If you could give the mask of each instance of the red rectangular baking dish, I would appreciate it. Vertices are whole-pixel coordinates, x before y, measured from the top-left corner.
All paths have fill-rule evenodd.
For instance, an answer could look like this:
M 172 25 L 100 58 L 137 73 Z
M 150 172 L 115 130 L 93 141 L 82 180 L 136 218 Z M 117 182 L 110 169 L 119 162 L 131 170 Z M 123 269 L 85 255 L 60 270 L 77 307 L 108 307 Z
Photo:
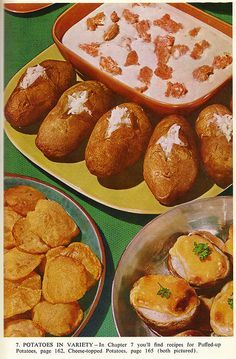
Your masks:
M 57 19 L 52 30 L 54 40 L 58 48 L 64 57 L 81 73 L 92 79 L 100 81 L 108 86 L 115 92 L 125 97 L 130 100 L 150 109 L 160 114 L 169 114 L 173 113 L 186 114 L 191 112 L 206 102 L 228 82 L 231 78 L 227 78 L 221 85 L 214 88 L 206 95 L 191 102 L 180 104 L 182 103 L 176 104 L 164 103 L 144 95 L 133 88 L 121 82 L 109 74 L 102 71 L 85 60 L 62 44 L 62 39 L 67 30 L 97 8 L 103 4 L 87 3 L 79 3 L 72 6 Z M 204 12 L 189 4 L 183 3 L 171 3 L 173 4 L 168 4 L 188 14 L 220 31 L 226 35 L 232 38 L 232 26 Z

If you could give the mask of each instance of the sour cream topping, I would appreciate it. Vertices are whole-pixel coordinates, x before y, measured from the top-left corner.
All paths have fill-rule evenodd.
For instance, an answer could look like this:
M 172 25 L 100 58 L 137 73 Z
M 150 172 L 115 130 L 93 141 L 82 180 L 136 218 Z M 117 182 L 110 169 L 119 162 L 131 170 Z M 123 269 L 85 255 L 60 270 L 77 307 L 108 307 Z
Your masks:
M 88 98 L 88 92 L 86 91 L 78 91 L 80 92 L 75 92 L 71 95 L 68 95 L 68 105 L 69 111 L 68 109 L 68 114 L 73 114 L 77 115 L 80 114 L 85 111 L 86 112 L 88 112 L 91 116 L 91 111 L 89 110 L 85 104 L 87 102 Z
M 28 68 L 25 75 L 20 84 L 20 86 L 22 89 L 26 89 L 27 88 L 35 82 L 40 76 L 45 77 L 46 77 L 46 73 L 45 68 L 40 65 L 36 65 L 36 66 Z
M 180 140 L 179 135 L 179 131 L 181 127 L 179 125 L 175 124 L 173 124 L 169 129 L 166 135 L 165 136 L 161 136 L 157 142 L 155 143 L 160 145 L 165 154 L 166 158 L 169 158 L 170 154 L 171 154 L 172 148 L 174 144 L 182 146 L 187 146 Z
M 123 125 L 127 127 L 132 127 L 132 124 L 130 119 L 128 115 L 127 109 L 123 107 L 119 107 L 117 106 L 112 110 L 110 118 L 108 120 L 108 126 L 106 134 L 106 138 L 109 138 L 113 132 L 117 130 L 121 125 Z
M 218 114 L 214 114 L 213 120 L 217 125 L 217 126 L 221 132 L 226 138 L 229 143 L 232 139 L 233 127 L 232 115 L 227 114 L 223 115 L 224 116 Z

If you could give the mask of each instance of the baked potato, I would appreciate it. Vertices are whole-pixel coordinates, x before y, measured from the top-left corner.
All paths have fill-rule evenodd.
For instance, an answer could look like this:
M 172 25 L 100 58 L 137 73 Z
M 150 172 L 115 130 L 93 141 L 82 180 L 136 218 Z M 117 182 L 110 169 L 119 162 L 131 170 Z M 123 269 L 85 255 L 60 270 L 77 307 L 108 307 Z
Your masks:
M 115 107 L 100 118 L 91 135 L 86 149 L 85 156 L 86 164 L 89 171 L 94 175 L 101 177 L 107 177 L 121 173 L 125 169 L 136 163 L 141 157 L 145 151 L 151 134 L 152 128 L 151 123 L 141 107 L 134 103 L 125 103 Z
M 201 157 L 206 171 L 209 176 L 215 183 L 221 187 L 226 187 L 232 183 L 232 144 L 233 124 L 231 111 L 226 107 L 219 104 L 214 104 L 207 107 L 202 111 L 200 113 L 196 121 L 195 128 L 200 140 L 200 145 Z
M 192 323 L 197 313 L 200 302 L 195 291 L 185 280 L 169 275 L 146 275 L 148 276 L 141 277 L 134 285 L 130 293 L 130 302 L 137 314 L 151 329 L 160 334 L 165 335 L 169 335 L 188 328 Z
M 14 90 L 8 100 L 5 107 L 5 116 L 12 126 L 16 128 L 23 128 L 42 120 L 55 105 L 63 92 L 75 83 L 76 75 L 70 63 L 64 61 L 52 60 L 46 60 L 35 66 L 29 67 L 20 78 L 15 89 Z
M 230 264 L 226 255 L 214 244 L 208 239 L 196 233 L 197 234 L 184 235 L 180 236 L 172 247 L 169 252 L 168 263 L 171 273 L 184 279 L 196 288 L 211 288 L 221 283 L 229 275 L 230 269 Z
M 198 154 L 194 134 L 192 129 L 188 122 L 181 116 L 177 115 L 171 115 L 161 120 L 157 125 L 150 140 L 144 161 L 144 168 L 143 172 L 145 181 L 153 194 L 159 202 L 165 205 L 170 205 L 174 204 L 176 200 L 182 197 L 192 188 L 198 173 Z
M 99 118 L 113 106 L 113 96 L 111 91 L 106 86 L 99 82 L 93 81 L 85 81 L 77 84 L 68 89 L 61 97 L 57 104 L 50 112 L 41 124 L 36 140 L 37 147 L 49 158 L 61 158 L 67 155 L 77 149 L 82 141 L 90 134 L 96 123 Z

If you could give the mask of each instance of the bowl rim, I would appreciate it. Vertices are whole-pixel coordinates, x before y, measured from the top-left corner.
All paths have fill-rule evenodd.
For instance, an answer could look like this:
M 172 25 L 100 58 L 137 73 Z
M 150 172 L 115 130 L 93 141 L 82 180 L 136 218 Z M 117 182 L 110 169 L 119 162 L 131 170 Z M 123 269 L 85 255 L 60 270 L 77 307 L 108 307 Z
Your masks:
M 142 234 L 150 226 L 155 222 L 161 220 L 163 216 L 168 215 L 182 207 L 187 206 L 190 204 L 200 204 L 198 203 L 209 201 L 214 202 L 222 199 L 223 200 L 230 200 L 231 198 L 232 204 L 233 207 L 233 196 L 231 195 L 227 195 L 225 196 L 219 196 L 199 199 L 177 205 L 166 212 L 163 213 L 157 216 L 149 222 L 142 228 L 140 230 L 131 240 L 123 251 L 121 255 L 117 264 L 112 284 L 111 297 L 112 315 L 113 319 L 116 329 L 117 332 L 120 337 L 122 336 L 118 327 L 118 325 L 116 319 L 116 312 L 114 303 L 115 301 L 116 284 L 117 278 L 117 274 L 122 262 L 124 259 L 125 254 L 129 247 L 131 247 L 138 239 Z
M 77 207 L 78 207 L 86 218 L 93 229 L 98 240 L 99 246 L 101 253 L 101 261 L 103 269 L 102 274 L 98 282 L 97 290 L 95 296 L 91 305 L 87 316 L 80 326 L 73 333 L 70 337 L 78 337 L 79 335 L 87 324 L 92 316 L 97 306 L 101 296 L 103 289 L 105 280 L 106 270 L 106 259 L 105 250 L 101 234 L 96 223 L 95 222 L 88 212 L 84 209 L 82 205 L 81 205 L 69 195 L 62 190 L 53 185 L 48 183 L 44 181 L 33 177 L 27 176 L 21 174 L 5 172 L 4 177 L 4 188 L 5 186 L 5 181 L 9 178 L 21 179 L 41 184 L 56 192 L 57 192 L 71 202 Z
M 33 3 L 25 3 L 9 2 L 5 2 L 4 5 L 4 10 L 6 10 L 8 12 L 16 14 L 27 14 L 32 13 L 45 9 L 50 6 L 54 4 L 52 3 L 37 3 L 39 2 Z M 20 4 L 22 6 L 23 4 L 23 8 L 20 8 Z
M 151 103 L 153 107 L 157 106 L 163 110 L 168 108 L 172 111 L 191 111 L 198 107 L 199 107 L 209 99 L 229 82 L 232 80 L 232 74 L 227 77 L 221 84 L 213 88 L 206 94 L 192 101 L 175 104 L 157 100 L 138 91 L 127 84 L 117 79 L 110 74 L 103 71 L 65 46 L 62 42 L 62 38 L 67 30 L 73 26 L 73 25 L 66 29 L 61 37 L 58 36 L 57 32 L 60 22 L 82 5 L 85 6 L 97 5 L 96 8 L 83 17 L 78 20 L 80 21 L 90 13 L 94 11 L 104 3 L 98 3 L 94 4 L 88 3 L 75 3 L 59 16 L 54 23 L 52 29 L 52 33 L 53 39 L 59 50 L 71 63 L 70 58 L 72 57 L 78 61 L 91 72 L 95 72 L 106 78 L 106 80 L 117 85 L 137 98 L 141 99 L 147 103 Z M 210 22 L 218 23 L 220 27 L 214 27 L 212 24 L 208 25 L 227 35 L 232 40 L 232 25 L 225 22 L 218 18 L 199 9 L 188 3 L 167 3 L 167 4 L 184 12 L 188 15 L 193 17 L 207 24 L 206 19 L 210 19 Z M 228 29 L 228 34 L 226 34 L 226 30 L 221 30 L 220 25 L 225 29 Z M 179 7 L 182 7 L 189 9 L 189 13 Z M 193 15 L 193 13 L 198 15 L 199 17 Z

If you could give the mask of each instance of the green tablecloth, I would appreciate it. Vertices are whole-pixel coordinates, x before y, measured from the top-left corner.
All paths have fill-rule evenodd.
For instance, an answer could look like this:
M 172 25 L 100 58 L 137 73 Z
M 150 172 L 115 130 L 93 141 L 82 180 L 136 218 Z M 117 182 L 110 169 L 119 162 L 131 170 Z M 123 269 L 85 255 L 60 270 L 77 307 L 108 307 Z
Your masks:
M 87 336 L 117 336 L 117 334 L 112 316 L 111 305 L 111 287 L 115 269 L 121 255 L 128 244 L 144 225 L 150 221 L 155 216 L 147 215 L 139 215 L 122 212 L 108 208 L 89 199 L 84 196 L 77 193 L 52 177 L 32 163 L 17 150 L 5 135 L 5 164 L 4 162 L 5 171 L 13 173 L 25 175 L 40 179 L 61 189 L 80 203 L 94 219 L 102 233 L 106 252 L 107 264 L 107 270 L 105 284 L 101 299 L 95 312 L 92 318 L 84 330 L 82 335 Z M 70 6 L 70 4 L 56 4 L 46 9 L 27 15 L 18 15 L 5 12 L 5 85 L 10 80 L 12 76 L 28 62 L 38 54 L 53 43 L 51 32 L 52 27 L 56 18 Z M 232 22 L 231 8 L 231 4 L 214 3 L 210 4 L 193 4 L 197 7 L 214 15 L 230 23 Z M 232 194 L 232 187 L 223 193 L 226 194 Z

